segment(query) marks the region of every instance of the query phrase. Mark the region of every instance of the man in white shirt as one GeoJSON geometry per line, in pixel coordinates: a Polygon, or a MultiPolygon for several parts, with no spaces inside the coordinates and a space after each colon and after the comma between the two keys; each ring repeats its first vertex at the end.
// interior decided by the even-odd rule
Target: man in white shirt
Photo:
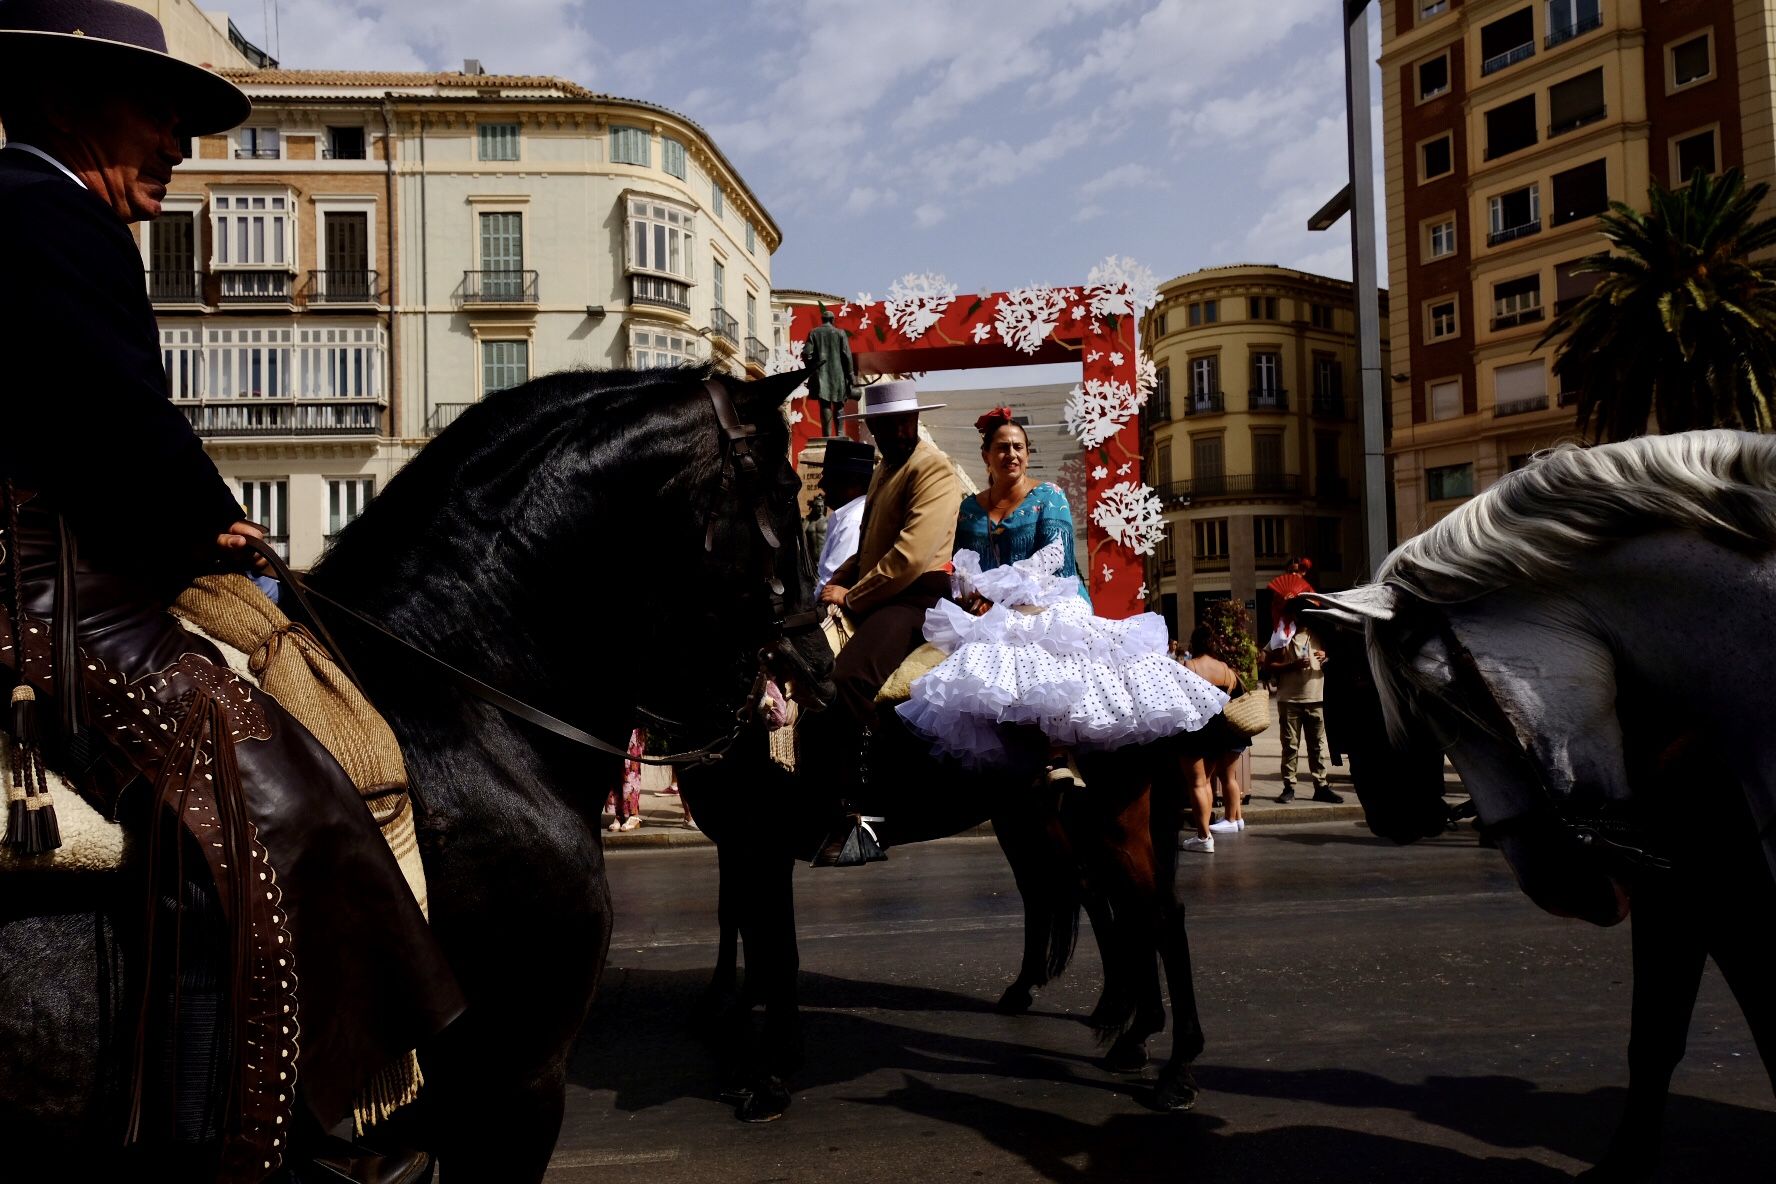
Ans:
{"type": "Polygon", "coordinates": [[[818,561],[815,596],[830,582],[835,571],[858,550],[866,495],[875,466],[875,452],[870,445],[845,438],[834,438],[827,441],[819,486],[829,507],[835,507],[830,513],[824,546],[818,561]]]}

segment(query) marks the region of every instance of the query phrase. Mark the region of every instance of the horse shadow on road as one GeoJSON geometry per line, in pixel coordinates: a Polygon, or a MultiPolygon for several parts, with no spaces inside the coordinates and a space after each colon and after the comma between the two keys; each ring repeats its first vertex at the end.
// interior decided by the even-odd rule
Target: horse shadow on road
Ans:
{"type": "MultiPolygon", "coordinates": [[[[1092,1038],[1077,1024],[994,1016],[987,1001],[948,990],[803,974],[807,1066],[794,1082],[796,1092],[891,1111],[917,1121],[965,1128],[1056,1183],[1198,1179],[1319,1181],[1325,1184],[1539,1184],[1570,1179],[1568,1171],[1539,1161],[1552,1153],[1582,1164],[1601,1154],[1621,1110],[1621,1089],[1561,1092],[1508,1076],[1432,1077],[1415,1084],[1348,1069],[1275,1070],[1214,1064],[1213,1053],[1197,1070],[1206,1094],[1190,1115],[1146,1111],[1147,1083],[1111,1077],[1098,1067],[1092,1038]],[[985,1077],[1029,1082],[1049,1104],[1025,1106],[998,1088],[947,1087],[985,1077]],[[1285,1104],[1300,1111],[1254,1129],[1247,1098],[1285,1104]],[[898,1021],[917,1012],[928,1018],[920,1027],[898,1021]],[[1452,1139],[1484,1150],[1442,1147],[1452,1139]]],[[[616,1110],[636,1112],[686,1099],[715,1100],[720,1072],[709,1049],[687,1021],[706,983],[706,971],[612,968],[569,1067],[572,1083],[613,1096],[616,1110]]],[[[1662,1184],[1756,1179],[1776,1142],[1776,1114],[1679,1094],[1671,1099],[1662,1184]]],[[[904,1138],[904,1124],[883,1123],[884,1144],[904,1138]]],[[[790,1123],[813,1104],[791,1110],[790,1123]]]]}

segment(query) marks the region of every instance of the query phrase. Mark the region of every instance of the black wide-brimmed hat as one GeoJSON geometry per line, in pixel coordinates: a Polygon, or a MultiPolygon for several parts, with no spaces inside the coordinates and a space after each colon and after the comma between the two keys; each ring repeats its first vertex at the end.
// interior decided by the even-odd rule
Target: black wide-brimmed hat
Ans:
{"type": "Polygon", "coordinates": [[[867,481],[873,473],[876,462],[875,450],[869,444],[842,437],[836,437],[825,440],[821,479],[823,483],[828,476],[848,476],[860,478],[867,481]]]}
{"type": "Polygon", "coordinates": [[[46,72],[82,71],[68,80],[74,86],[87,77],[94,86],[115,85],[118,78],[137,80],[154,98],[168,100],[177,111],[182,135],[202,135],[227,130],[243,123],[252,110],[250,101],[241,89],[212,71],[169,55],[161,23],[152,15],[115,0],[0,0],[0,89],[21,85],[39,87],[46,72]]]}

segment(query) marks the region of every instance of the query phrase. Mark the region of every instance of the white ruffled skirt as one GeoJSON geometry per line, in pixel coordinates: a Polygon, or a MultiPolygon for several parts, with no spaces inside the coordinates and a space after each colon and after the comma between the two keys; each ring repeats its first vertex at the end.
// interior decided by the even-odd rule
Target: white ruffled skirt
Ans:
{"type": "Polygon", "coordinates": [[[1093,616],[1085,600],[1071,594],[1039,610],[1014,611],[1000,603],[979,617],[946,600],[927,612],[924,637],[948,654],[943,662],[912,685],[910,700],[896,709],[906,723],[939,751],[973,767],[1002,763],[1011,757],[1000,728],[1007,724],[1035,725],[1053,743],[1074,747],[1108,749],[1143,743],[1202,728],[1227,705],[1228,695],[1169,656],[1166,624],[1154,613],[1117,621],[1093,616]]]}

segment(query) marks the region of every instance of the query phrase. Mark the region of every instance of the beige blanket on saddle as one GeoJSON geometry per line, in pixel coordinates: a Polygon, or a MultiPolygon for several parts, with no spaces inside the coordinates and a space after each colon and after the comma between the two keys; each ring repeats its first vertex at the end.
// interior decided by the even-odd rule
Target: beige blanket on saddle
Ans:
{"type": "MultiPolygon", "coordinates": [[[[336,758],[363,797],[423,913],[429,916],[429,904],[402,755],[392,730],[307,631],[292,623],[248,577],[233,574],[202,577],[182,594],[172,610],[188,630],[217,644],[231,670],[273,697],[336,758]]],[[[128,842],[123,829],[94,810],[70,785],[51,774],[53,798],[63,842],[61,848],[36,856],[19,856],[0,846],[0,879],[31,871],[109,871],[121,867],[128,842]]],[[[378,1077],[356,1107],[360,1131],[412,1099],[420,1083],[417,1062],[410,1056],[378,1077]]],[[[0,785],[10,776],[7,744],[0,743],[0,785]]]]}

